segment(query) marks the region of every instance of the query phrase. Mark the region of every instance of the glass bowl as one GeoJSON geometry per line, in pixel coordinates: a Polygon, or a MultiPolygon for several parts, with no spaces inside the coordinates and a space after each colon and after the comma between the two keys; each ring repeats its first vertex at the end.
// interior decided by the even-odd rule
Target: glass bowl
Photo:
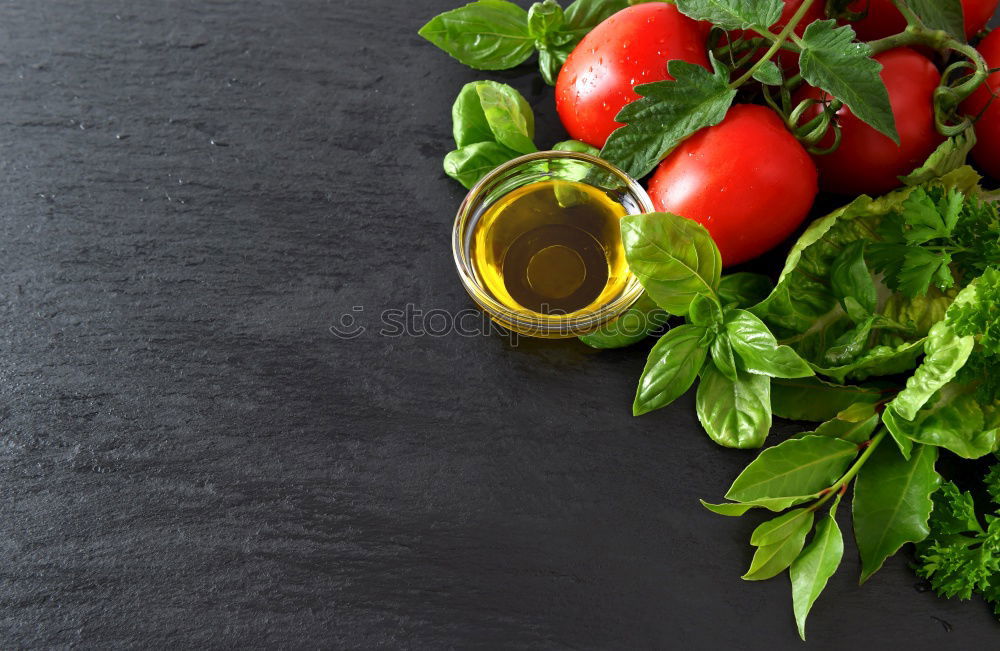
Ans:
{"type": "MultiPolygon", "coordinates": [[[[525,309],[513,309],[497,300],[483,281],[473,261],[474,233],[477,225],[488,209],[513,191],[533,183],[544,181],[571,181],[585,184],[597,189],[622,206],[625,214],[640,214],[654,211],[652,203],[644,189],[632,178],[608,162],[584,153],[561,151],[544,151],[518,157],[494,169],[471,189],[458,210],[453,231],[453,255],[462,283],[473,301],[495,321],[506,328],[525,336],[549,338],[566,338],[586,334],[618,318],[641,296],[643,289],[633,274],[627,270],[622,290],[585,309],[563,314],[547,314],[525,309]]],[[[496,221],[502,220],[504,213],[500,212],[496,221]]],[[[622,246],[619,238],[616,246],[622,246]]]]}

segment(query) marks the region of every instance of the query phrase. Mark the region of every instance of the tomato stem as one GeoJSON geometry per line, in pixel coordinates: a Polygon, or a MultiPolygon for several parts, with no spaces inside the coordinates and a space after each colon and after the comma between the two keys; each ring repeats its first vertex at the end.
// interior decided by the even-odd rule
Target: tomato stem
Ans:
{"type": "Polygon", "coordinates": [[[868,43],[873,55],[899,47],[914,45],[923,45],[945,54],[951,51],[957,52],[969,60],[965,66],[973,69],[972,74],[953,87],[949,82],[949,71],[953,70],[954,64],[948,68],[942,78],[942,83],[934,93],[935,123],[938,132],[947,137],[954,136],[968,128],[973,122],[965,117],[957,124],[951,124],[949,119],[961,103],[984,83],[989,74],[988,66],[980,53],[974,48],[945,31],[928,28],[921,19],[906,3],[898,0],[892,2],[908,21],[905,31],[868,43]]]}
{"type": "MultiPolygon", "coordinates": [[[[753,78],[754,73],[763,65],[771,60],[791,36],[795,40],[799,40],[794,35],[794,30],[805,15],[815,0],[804,0],[788,22],[773,40],[771,45],[765,54],[738,79],[730,84],[730,88],[738,88],[753,78]]],[[[771,34],[767,28],[756,31],[771,34]]]]}

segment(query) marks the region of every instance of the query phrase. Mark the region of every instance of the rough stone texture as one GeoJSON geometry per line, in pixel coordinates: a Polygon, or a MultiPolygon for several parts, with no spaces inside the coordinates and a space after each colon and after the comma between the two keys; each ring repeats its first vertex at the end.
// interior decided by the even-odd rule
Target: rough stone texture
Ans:
{"type": "MultiPolygon", "coordinates": [[[[501,337],[389,337],[378,334],[378,312],[406,305],[455,311],[470,307],[450,262],[449,224],[464,191],[441,173],[440,160],[450,144],[449,106],[461,84],[485,75],[464,68],[415,36],[422,21],[455,4],[449,0],[140,1],[9,0],[0,7],[0,466],[0,577],[0,634],[4,647],[62,646],[615,647],[771,648],[795,643],[787,582],[743,583],[753,519],[725,519],[699,508],[697,497],[718,497],[749,455],[717,448],[698,429],[690,396],[656,414],[633,420],[628,408],[646,350],[600,353],[574,343],[523,342],[515,350],[501,337]],[[353,340],[337,339],[328,329],[355,306],[366,333],[353,340]]],[[[999,629],[982,603],[945,602],[919,592],[903,557],[895,559],[865,588],[857,588],[858,563],[853,549],[810,621],[811,647],[971,648],[998,639],[999,629]]],[[[526,68],[489,76],[513,83],[527,95],[539,116],[539,143],[561,138],[549,90],[526,68]]]]}

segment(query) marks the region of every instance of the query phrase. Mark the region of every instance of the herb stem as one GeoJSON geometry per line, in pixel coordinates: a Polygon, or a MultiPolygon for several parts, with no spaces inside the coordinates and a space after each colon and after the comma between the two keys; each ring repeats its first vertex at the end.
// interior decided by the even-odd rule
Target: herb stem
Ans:
{"type": "Polygon", "coordinates": [[[968,128],[972,124],[968,118],[964,118],[957,124],[949,124],[948,118],[959,105],[984,83],[989,74],[989,69],[981,54],[974,48],[954,37],[946,31],[927,28],[921,20],[905,3],[894,0],[895,4],[908,20],[909,24],[903,32],[867,43],[873,55],[902,46],[924,45],[940,52],[955,51],[968,59],[970,63],[963,64],[974,70],[969,76],[955,86],[948,85],[947,73],[934,93],[935,125],[939,133],[947,137],[954,136],[968,128]]]}
{"type": "MultiPolygon", "coordinates": [[[[756,71],[766,62],[770,61],[775,54],[781,49],[790,36],[794,37],[794,30],[798,24],[805,15],[815,0],[804,0],[792,17],[778,35],[773,39],[770,47],[764,55],[745,73],[734,82],[730,84],[730,88],[738,88],[751,79],[756,71]]],[[[770,33],[767,29],[759,31],[770,33]]]]}
{"type": "Polygon", "coordinates": [[[874,437],[867,442],[867,446],[862,454],[848,470],[836,483],[826,490],[824,494],[809,508],[814,511],[819,509],[826,502],[838,492],[845,491],[847,486],[860,471],[863,466],[871,456],[877,447],[888,433],[888,429],[882,428],[874,437]]]}

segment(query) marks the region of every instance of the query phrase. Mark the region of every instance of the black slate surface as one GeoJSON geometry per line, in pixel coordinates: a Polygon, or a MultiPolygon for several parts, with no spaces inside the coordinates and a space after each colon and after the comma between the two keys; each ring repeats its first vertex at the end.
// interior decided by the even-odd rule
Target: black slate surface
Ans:
{"type": "MultiPolygon", "coordinates": [[[[454,312],[470,307],[452,268],[448,231],[463,190],[441,174],[440,161],[450,144],[449,106],[461,84],[485,76],[458,65],[414,34],[425,19],[456,4],[450,0],[289,2],[8,0],[0,8],[0,521],[0,646],[11,647],[212,646],[354,647],[797,648],[786,579],[753,585],[738,579],[751,556],[746,541],[754,523],[710,515],[696,499],[719,497],[749,455],[717,448],[699,431],[690,397],[640,420],[628,413],[645,349],[600,353],[573,342],[507,342],[503,337],[391,336],[378,332],[380,312],[412,306],[454,312]],[[349,341],[330,330],[347,313],[368,330],[349,341]]],[[[858,562],[853,549],[811,618],[809,648],[987,648],[1000,642],[1000,629],[982,603],[945,602],[920,591],[904,557],[896,558],[865,587],[857,587],[858,562]]],[[[550,97],[530,67],[492,75],[523,90],[537,112],[540,144],[562,138],[550,97]]]]}

